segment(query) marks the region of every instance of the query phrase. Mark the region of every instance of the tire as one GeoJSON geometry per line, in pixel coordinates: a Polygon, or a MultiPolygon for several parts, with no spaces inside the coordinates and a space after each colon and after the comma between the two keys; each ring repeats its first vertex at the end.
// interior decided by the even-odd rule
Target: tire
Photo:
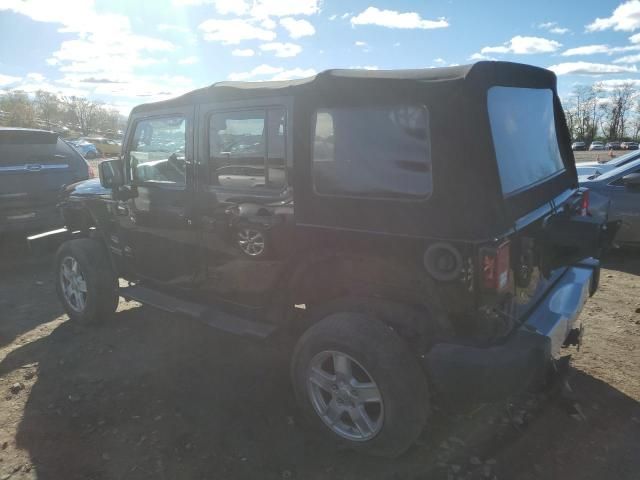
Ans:
{"type": "Polygon", "coordinates": [[[335,313],[312,326],[300,338],[294,350],[291,366],[292,381],[297,400],[307,420],[340,445],[365,453],[393,458],[405,452],[420,434],[426,422],[429,411],[427,381],[416,357],[401,338],[389,327],[377,319],[354,313],[335,313]],[[340,380],[346,362],[351,362],[351,381],[344,382],[340,380]],[[363,407],[368,421],[362,419],[363,407]],[[362,404],[364,397],[371,401],[362,404]],[[325,419],[319,413],[325,410],[325,419]],[[322,375],[318,376],[318,369],[322,370],[322,375]],[[343,410],[338,417],[336,411],[343,410]],[[332,427],[327,423],[334,420],[332,427]]]}
{"type": "Polygon", "coordinates": [[[110,263],[104,248],[97,240],[86,238],[69,240],[62,244],[55,255],[55,278],[57,294],[66,312],[72,320],[88,324],[97,323],[110,317],[116,310],[119,300],[117,278],[110,263]],[[80,273],[80,279],[73,274],[73,265],[75,261],[76,271],[80,273]],[[69,289],[71,283],[70,276],[76,280],[70,291],[69,289]],[[75,295],[69,292],[75,290],[75,295]]]}

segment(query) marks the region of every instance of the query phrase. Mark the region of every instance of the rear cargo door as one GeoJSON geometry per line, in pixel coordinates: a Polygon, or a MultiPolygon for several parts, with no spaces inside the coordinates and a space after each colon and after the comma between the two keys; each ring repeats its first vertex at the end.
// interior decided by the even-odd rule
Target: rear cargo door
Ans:
{"type": "Polygon", "coordinates": [[[27,130],[0,130],[0,215],[5,221],[26,219],[40,209],[55,206],[61,186],[86,178],[80,174],[78,163],[84,160],[53,133],[27,130]]]}
{"type": "Polygon", "coordinates": [[[545,269],[544,254],[540,240],[544,218],[572,194],[570,174],[558,140],[557,113],[555,109],[554,92],[549,89],[518,88],[497,86],[489,89],[487,97],[489,117],[505,209],[512,218],[515,233],[511,235],[511,260],[516,314],[521,318],[545,293],[567,267],[545,269]]]}

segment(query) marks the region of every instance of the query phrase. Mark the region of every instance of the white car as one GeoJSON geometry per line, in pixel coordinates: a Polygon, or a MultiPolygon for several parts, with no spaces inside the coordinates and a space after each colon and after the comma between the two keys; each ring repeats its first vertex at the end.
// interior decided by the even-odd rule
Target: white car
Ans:
{"type": "Polygon", "coordinates": [[[605,150],[605,146],[603,142],[595,141],[591,143],[589,149],[590,151],[599,150],[605,150]]]}

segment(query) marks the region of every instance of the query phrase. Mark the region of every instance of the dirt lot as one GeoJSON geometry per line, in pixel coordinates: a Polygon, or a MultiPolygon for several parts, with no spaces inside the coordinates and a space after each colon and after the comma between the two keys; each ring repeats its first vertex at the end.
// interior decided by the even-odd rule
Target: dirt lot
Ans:
{"type": "Polygon", "coordinates": [[[640,463],[640,254],[616,254],[602,274],[603,285],[581,316],[587,327],[583,351],[573,353],[570,382],[579,406],[576,410],[568,399],[539,395],[524,395],[504,403],[472,406],[460,411],[436,410],[429,430],[410,452],[393,461],[338,451],[300,424],[288,379],[288,356],[293,342],[281,336],[266,342],[236,338],[191,321],[169,316],[133,303],[122,303],[114,319],[99,328],[83,328],[67,321],[55,297],[49,258],[30,259],[16,246],[0,245],[0,479],[331,479],[564,479],[639,479],[640,463]]]}

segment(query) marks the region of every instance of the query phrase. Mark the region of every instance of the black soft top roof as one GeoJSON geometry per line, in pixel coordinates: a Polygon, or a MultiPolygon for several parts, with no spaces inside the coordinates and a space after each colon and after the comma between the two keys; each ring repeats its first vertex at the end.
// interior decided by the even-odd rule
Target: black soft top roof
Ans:
{"type": "Polygon", "coordinates": [[[338,88],[353,87],[355,83],[362,84],[371,81],[398,81],[402,82],[411,81],[423,84],[436,83],[440,85],[449,83],[453,86],[470,77],[486,78],[494,75],[516,77],[533,73],[536,77],[544,77],[547,84],[555,85],[555,75],[550,71],[537,67],[509,62],[490,62],[484,61],[473,64],[450,67],[415,69],[391,70],[331,69],[306,78],[282,81],[246,82],[223,81],[187,93],[183,95],[169,100],[138,105],[131,112],[136,113],[206,102],[245,99],[252,97],[283,95],[303,95],[318,86],[326,87],[331,86],[338,88]]]}
{"type": "Polygon", "coordinates": [[[291,97],[294,122],[288,170],[295,180],[296,221],[302,224],[399,234],[410,236],[481,241],[498,236],[514,227],[518,219],[535,210],[578,183],[570,140],[557,91],[555,73],[542,68],[509,62],[479,62],[473,65],[428,69],[383,71],[359,70],[328,70],[306,79],[277,82],[220,82],[170,100],[138,106],[131,114],[141,116],[162,110],[239,101],[246,106],[261,98],[291,97]],[[409,202],[317,195],[314,190],[310,154],[313,148],[311,134],[315,113],[319,108],[370,105],[373,99],[382,103],[408,102],[425,105],[429,110],[430,140],[430,157],[432,161],[433,191],[428,198],[409,202]],[[494,87],[511,87],[552,90],[557,134],[565,168],[563,172],[507,197],[503,195],[488,111],[487,92],[494,87]]]}

